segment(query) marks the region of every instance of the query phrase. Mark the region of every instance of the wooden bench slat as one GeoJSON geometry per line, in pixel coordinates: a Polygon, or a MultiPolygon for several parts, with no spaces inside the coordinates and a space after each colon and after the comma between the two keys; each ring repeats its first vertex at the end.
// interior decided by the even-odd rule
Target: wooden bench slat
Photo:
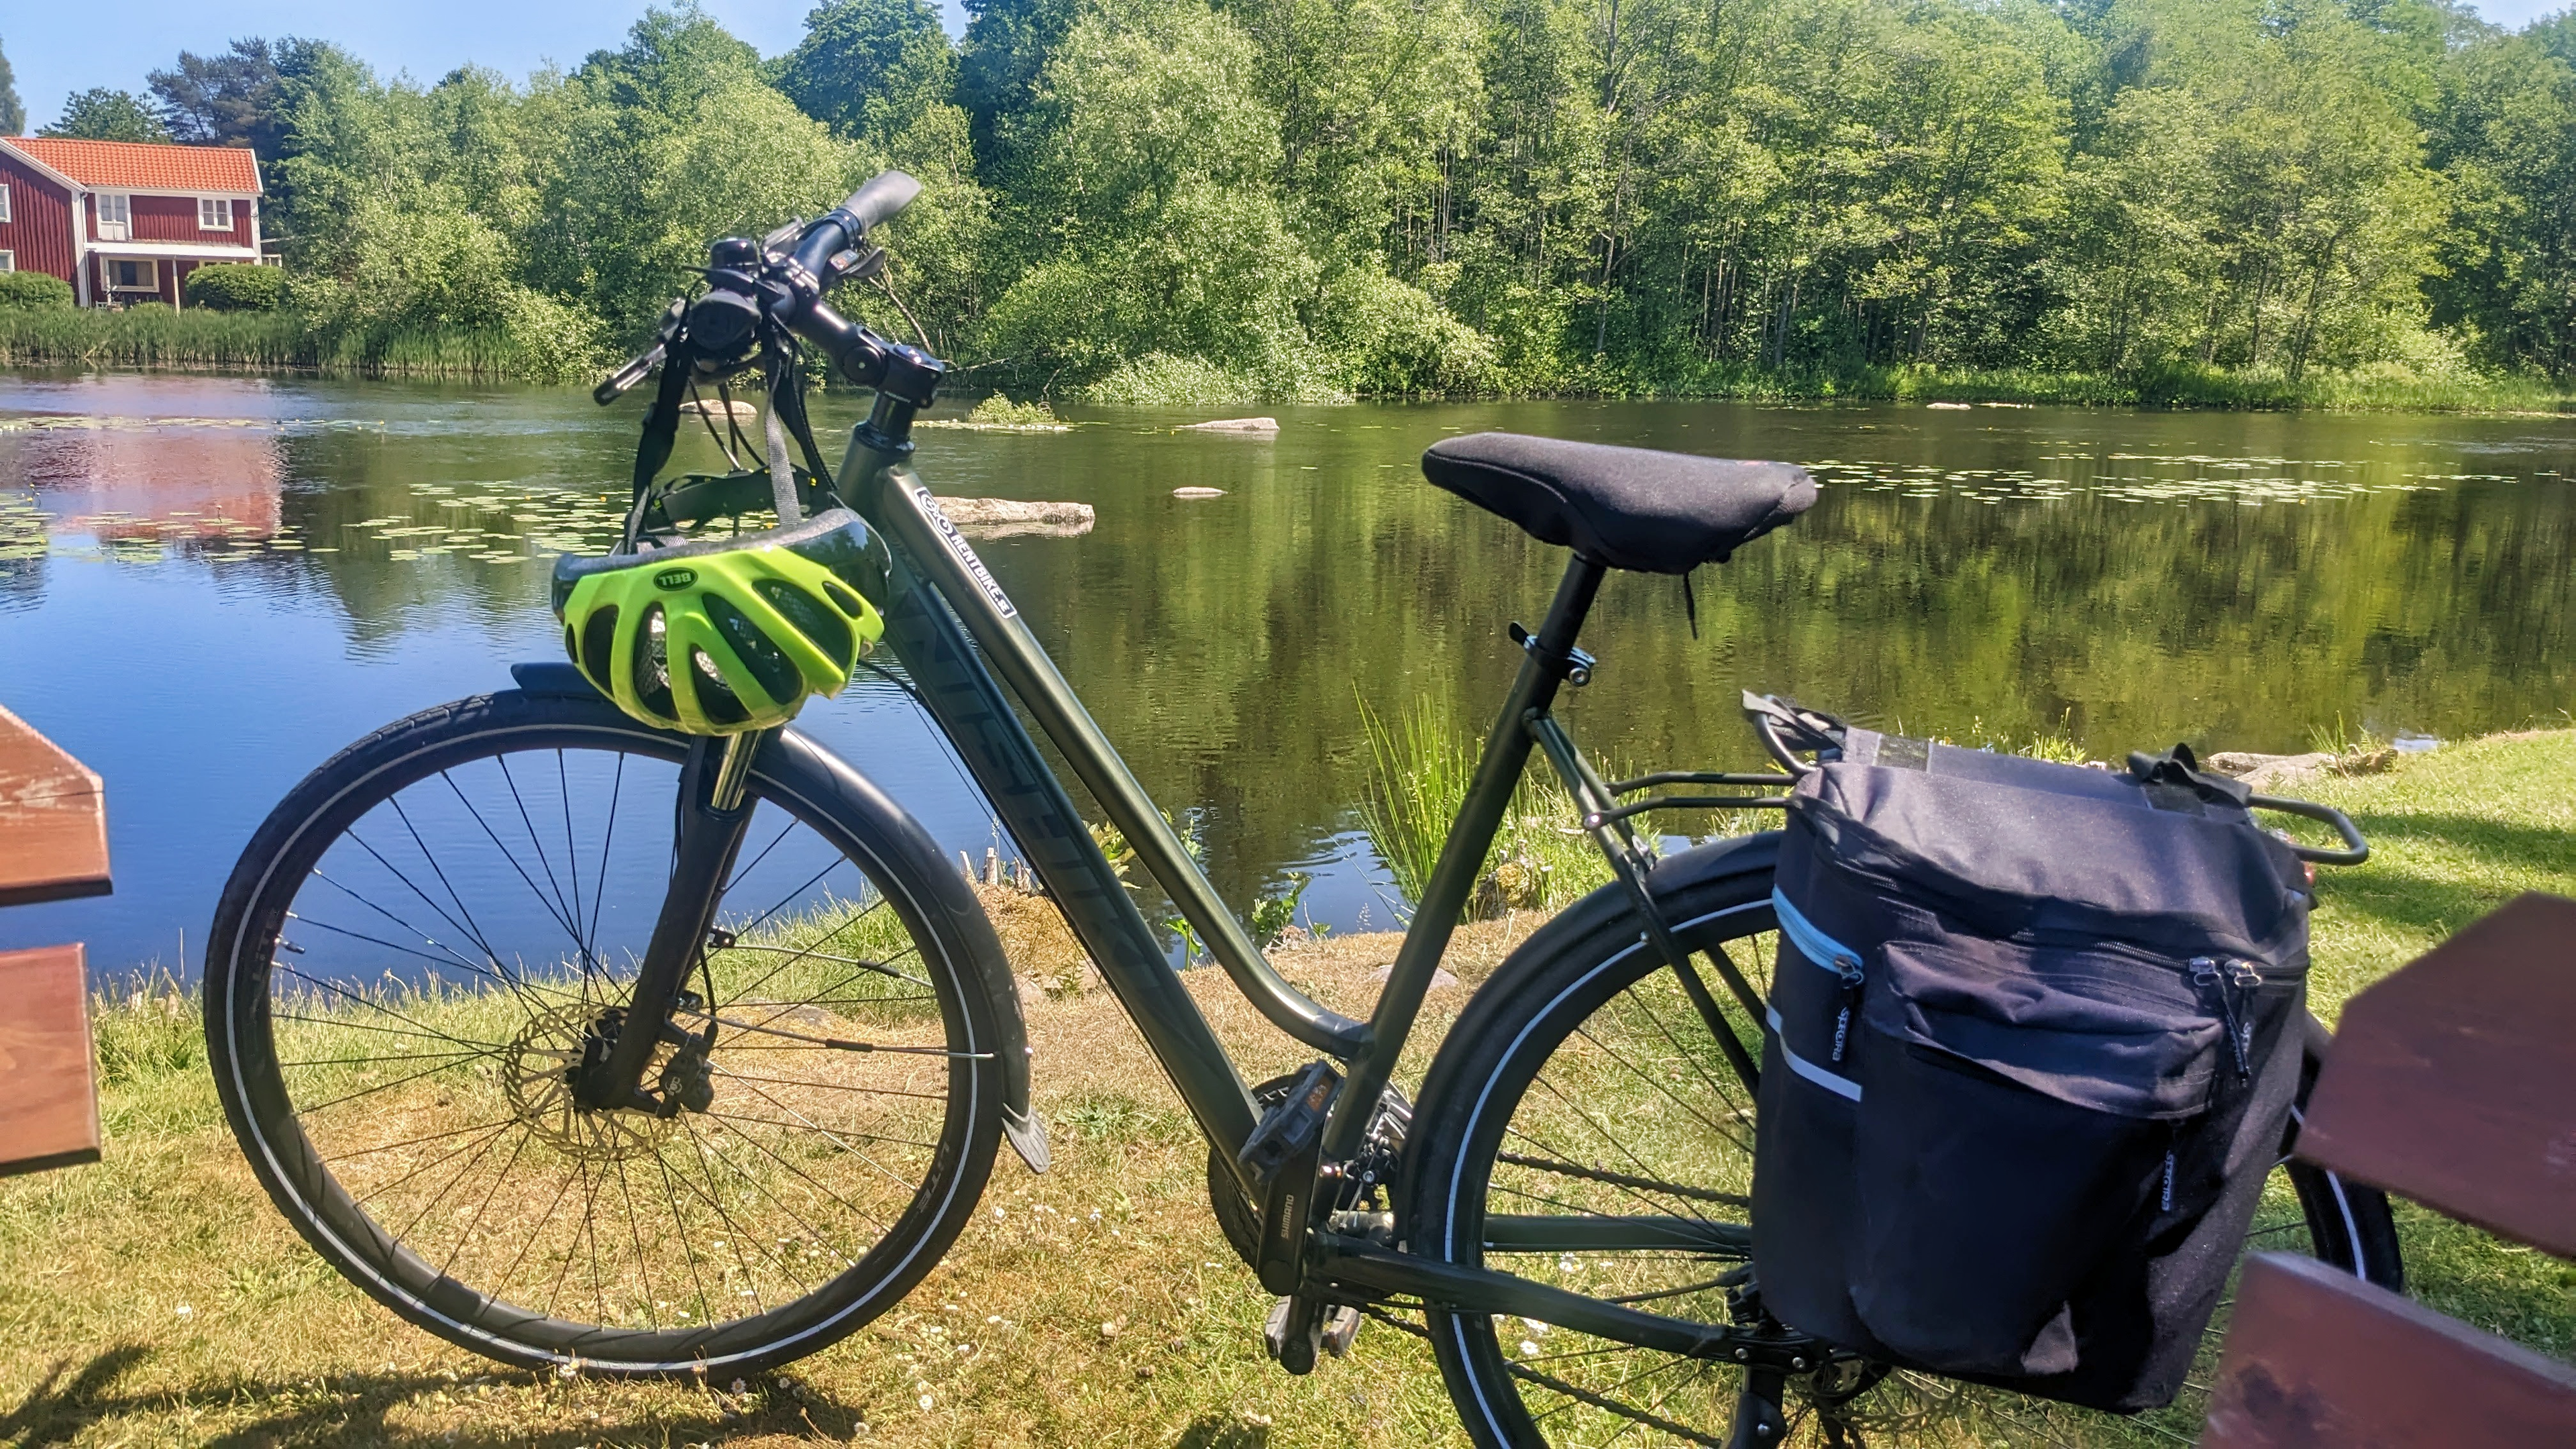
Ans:
{"type": "Polygon", "coordinates": [[[101,1144],[82,946],[68,945],[0,953],[0,1176],[97,1161],[101,1144]]]}
{"type": "Polygon", "coordinates": [[[2448,1214],[2565,1257],[2576,1257],[2576,1037],[2576,901],[2528,893],[2465,929],[2422,958],[2359,994],[2347,1005],[2301,1128],[2297,1155],[2335,1171],[2406,1195],[2448,1214]]]}
{"type": "Polygon", "coordinates": [[[110,890],[104,795],[99,777],[17,717],[0,708],[0,906],[102,894],[110,890]]]}
{"type": "Polygon", "coordinates": [[[2201,1449],[2417,1449],[2437,1445],[2477,1446],[2481,1449],[2562,1449],[2576,1442],[2576,1370],[2302,1256],[2265,1253],[2249,1259],[2242,1275],[2201,1449]]]}

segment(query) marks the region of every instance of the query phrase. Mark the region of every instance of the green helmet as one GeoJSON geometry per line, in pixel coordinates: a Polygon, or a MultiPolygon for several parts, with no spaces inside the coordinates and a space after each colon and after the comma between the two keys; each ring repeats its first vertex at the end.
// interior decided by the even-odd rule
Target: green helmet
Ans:
{"type": "Polygon", "coordinates": [[[786,724],[809,695],[833,695],[846,686],[857,661],[882,636],[883,622],[860,588],[883,577],[877,547],[856,515],[836,508],[797,526],[600,558],[559,557],[551,591],[569,655],[590,681],[628,714],[652,726],[703,735],[724,735],[786,724]]]}

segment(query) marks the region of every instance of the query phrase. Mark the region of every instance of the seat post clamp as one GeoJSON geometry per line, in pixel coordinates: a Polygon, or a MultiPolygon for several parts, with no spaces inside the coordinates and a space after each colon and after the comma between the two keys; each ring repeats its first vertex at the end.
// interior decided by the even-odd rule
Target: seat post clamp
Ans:
{"type": "Polygon", "coordinates": [[[1576,647],[1569,647],[1561,656],[1545,648],[1538,637],[1517,621],[1509,625],[1509,636],[1517,645],[1568,684],[1576,688],[1586,687],[1591,681],[1598,660],[1588,652],[1576,647]]]}

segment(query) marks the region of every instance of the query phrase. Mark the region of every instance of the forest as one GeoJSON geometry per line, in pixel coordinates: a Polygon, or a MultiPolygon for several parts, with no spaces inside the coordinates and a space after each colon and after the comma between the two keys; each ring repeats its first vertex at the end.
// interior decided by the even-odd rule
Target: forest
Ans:
{"type": "Polygon", "coordinates": [[[1887,395],[1913,376],[2024,378],[2037,393],[2183,399],[2295,395],[2328,379],[2576,384],[2576,11],[2509,33],[2444,0],[976,0],[957,39],[925,0],[827,0],[790,53],[766,59],[693,6],[652,10],[614,47],[520,81],[470,67],[429,82],[380,74],[325,39],[245,40],[147,76],[142,90],[73,96],[53,132],[252,146],[290,275],[284,305],[310,328],[349,333],[462,329],[507,336],[532,371],[572,374],[637,341],[717,237],[818,213],[879,167],[903,167],[927,188],[887,237],[894,262],[859,310],[962,365],[973,389],[1102,402],[1298,400],[1494,393],[1887,395]]]}

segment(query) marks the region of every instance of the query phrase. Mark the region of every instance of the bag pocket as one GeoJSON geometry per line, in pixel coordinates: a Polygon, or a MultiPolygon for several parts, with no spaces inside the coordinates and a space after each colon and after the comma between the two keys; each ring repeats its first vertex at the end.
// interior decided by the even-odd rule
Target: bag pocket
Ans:
{"type": "Polygon", "coordinates": [[[1950,945],[1896,939],[1886,945],[1865,992],[1855,1080],[1867,1101],[1853,1140],[1860,1237],[1852,1286],[1854,1307],[1874,1338],[1920,1365],[1947,1373],[2042,1375],[2072,1370],[2079,1346],[2068,1303],[2104,1256],[2169,1204],[2176,1147],[2205,1110],[2230,1037],[2215,999],[2184,963],[2162,961],[2110,945],[2072,949],[1972,940],[1950,945]]]}

